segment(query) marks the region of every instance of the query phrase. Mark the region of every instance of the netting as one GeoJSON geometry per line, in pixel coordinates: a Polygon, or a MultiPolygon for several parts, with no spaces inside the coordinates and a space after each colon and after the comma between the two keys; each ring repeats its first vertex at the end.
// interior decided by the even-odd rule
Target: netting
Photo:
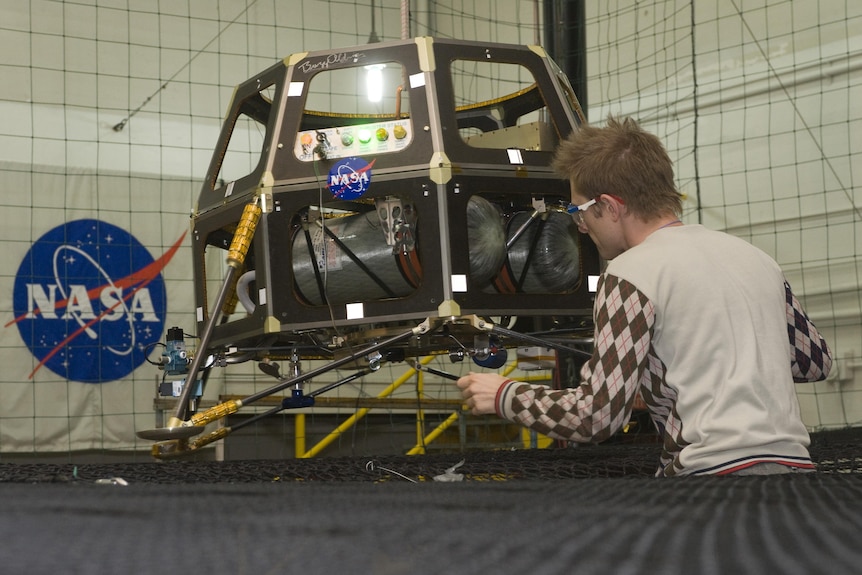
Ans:
{"type": "MultiPolygon", "coordinates": [[[[197,317],[192,296],[188,220],[235,86],[294,52],[352,46],[415,35],[522,44],[543,43],[543,15],[551,3],[524,0],[447,2],[226,0],[215,4],[186,1],[160,3],[2,0],[0,26],[0,106],[5,121],[0,126],[0,235],[5,247],[0,277],[0,309],[5,317],[0,346],[6,368],[0,376],[0,454],[75,453],[83,451],[148,451],[149,443],[136,437],[135,430],[153,427],[155,389],[162,375],[144,360],[172,325],[192,331],[197,317]],[[97,263],[86,273],[103,275],[110,288],[93,294],[56,270],[83,258],[97,263]],[[123,280],[151,264],[159,271],[135,297],[123,280]],[[105,313],[106,303],[121,301],[130,296],[121,311],[105,313]],[[57,310],[54,318],[34,313],[41,308],[57,310]],[[56,245],[69,246],[54,259],[56,245]]],[[[609,113],[631,115],[664,140],[676,164],[679,189],[686,194],[684,219],[741,236],[774,256],[832,347],[837,365],[826,382],[798,386],[804,422],[813,430],[855,426],[862,422],[862,390],[857,375],[862,347],[859,265],[859,211],[854,201],[862,134],[860,71],[862,7],[842,0],[729,2],[724,1],[586,2],[588,116],[598,123],[609,113]]],[[[354,430],[341,434],[324,453],[402,452],[417,441],[379,438],[412,433],[415,426],[402,409],[378,407],[354,430]]],[[[290,455],[296,431],[291,418],[249,430],[246,456],[290,455]]],[[[255,392],[271,384],[256,368],[233,367],[209,383],[206,398],[255,392]]],[[[341,390],[343,397],[373,397],[401,374],[388,368],[341,390]]],[[[412,380],[395,394],[404,397],[453,398],[451,384],[418,391],[412,380]]],[[[350,406],[309,412],[322,427],[356,412],[350,406]]],[[[441,358],[436,365],[447,372],[466,368],[441,358]]],[[[250,156],[258,143],[251,135],[239,153],[250,156]]],[[[446,413],[432,415],[429,428],[446,419],[446,413]]]]}
{"type": "MultiPolygon", "coordinates": [[[[71,464],[21,463],[0,465],[0,483],[91,483],[140,484],[308,482],[403,482],[458,481],[470,482],[637,477],[652,477],[656,471],[659,449],[656,444],[615,443],[554,449],[482,450],[458,453],[412,456],[395,455],[364,457],[328,457],[313,459],[286,459],[272,460],[246,459],[220,462],[188,461],[103,464],[95,463],[71,464]]],[[[862,444],[859,429],[818,432],[812,436],[811,454],[820,474],[862,474],[862,444]]]]}
{"type": "Polygon", "coordinates": [[[596,121],[609,113],[632,115],[663,138],[675,162],[679,188],[686,196],[684,220],[739,235],[773,256],[782,267],[790,283],[831,345],[838,364],[826,382],[797,387],[804,418],[812,428],[831,428],[860,423],[859,387],[853,375],[859,356],[859,326],[858,258],[859,214],[855,204],[854,165],[859,149],[859,111],[855,105],[861,81],[855,66],[861,48],[853,27],[860,19],[859,9],[842,2],[730,2],[659,2],[647,6],[629,2],[608,2],[589,10],[588,32],[591,120],[596,121]]]}

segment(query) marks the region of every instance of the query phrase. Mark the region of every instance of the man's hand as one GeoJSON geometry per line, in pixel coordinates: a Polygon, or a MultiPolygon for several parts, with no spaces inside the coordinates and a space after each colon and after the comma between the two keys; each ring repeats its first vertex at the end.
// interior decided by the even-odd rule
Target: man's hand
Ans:
{"type": "Polygon", "coordinates": [[[475,373],[471,372],[457,380],[457,385],[462,391],[462,397],[473,415],[496,414],[496,397],[499,389],[508,379],[496,373],[475,373]]]}

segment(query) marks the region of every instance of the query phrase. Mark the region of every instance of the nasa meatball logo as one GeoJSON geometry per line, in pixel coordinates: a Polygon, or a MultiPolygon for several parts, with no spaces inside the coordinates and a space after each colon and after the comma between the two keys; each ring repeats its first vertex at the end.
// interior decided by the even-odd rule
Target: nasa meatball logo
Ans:
{"type": "Polygon", "coordinates": [[[15,319],[5,326],[16,324],[23,340],[38,362],[30,374],[30,379],[42,366],[66,379],[87,383],[101,383],[126,377],[144,362],[152,345],[160,340],[164,329],[166,310],[166,291],[161,271],[176,252],[185,234],[157,261],[140,242],[121,228],[98,220],[84,219],[65,223],[44,234],[31,248],[24,258],[16,275],[13,296],[15,319]]]}
{"type": "Polygon", "coordinates": [[[337,163],[330,169],[328,187],[332,195],[336,198],[344,200],[356,199],[364,195],[367,191],[371,182],[374,160],[370,164],[361,158],[351,157],[337,163]]]}

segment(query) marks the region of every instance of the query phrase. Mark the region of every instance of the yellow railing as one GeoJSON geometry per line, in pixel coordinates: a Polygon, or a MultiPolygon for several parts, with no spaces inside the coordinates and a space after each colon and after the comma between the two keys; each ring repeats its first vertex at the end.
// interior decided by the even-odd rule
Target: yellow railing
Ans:
{"type": "MultiPolygon", "coordinates": [[[[368,414],[372,407],[362,407],[323,438],[310,449],[306,450],[306,426],[304,414],[297,414],[294,421],[295,433],[295,452],[297,458],[310,458],[315,457],[368,414]]],[[[438,438],[461,417],[464,407],[455,411],[426,435],[425,430],[425,413],[420,404],[416,417],[416,429],[417,441],[415,446],[406,452],[407,456],[425,454],[427,446],[438,438]]],[[[417,393],[420,397],[424,390],[424,372],[411,368],[377,395],[375,399],[385,399],[410,379],[413,375],[417,375],[417,393]]],[[[525,429],[522,435],[522,441],[525,448],[544,448],[551,444],[553,440],[525,429]]],[[[501,373],[504,377],[510,374],[518,367],[517,360],[507,366],[501,373]]],[[[546,380],[546,376],[538,377],[522,377],[521,381],[546,380]]],[[[426,356],[420,360],[420,364],[426,365],[432,361],[435,356],[426,356]]]]}
{"type": "MultiPolygon", "coordinates": [[[[296,452],[296,458],[310,458],[317,455],[363,418],[371,409],[370,407],[364,407],[359,409],[351,416],[310,449],[296,452]]],[[[382,391],[376,397],[379,399],[386,398],[394,392],[402,385],[410,379],[414,374],[418,373],[416,369],[410,368],[400,377],[382,391]]],[[[305,437],[304,419],[300,422],[295,420],[296,430],[296,437],[300,436],[305,437]]],[[[434,356],[426,356],[420,360],[421,365],[426,365],[434,359],[434,356]]]]}

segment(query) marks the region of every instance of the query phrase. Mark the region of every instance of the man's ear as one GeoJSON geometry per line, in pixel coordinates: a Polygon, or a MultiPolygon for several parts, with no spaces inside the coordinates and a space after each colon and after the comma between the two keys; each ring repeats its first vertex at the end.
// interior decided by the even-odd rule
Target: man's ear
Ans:
{"type": "Polygon", "coordinates": [[[618,221],[623,214],[625,206],[620,200],[608,194],[603,194],[601,198],[604,208],[613,221],[618,221]]]}

